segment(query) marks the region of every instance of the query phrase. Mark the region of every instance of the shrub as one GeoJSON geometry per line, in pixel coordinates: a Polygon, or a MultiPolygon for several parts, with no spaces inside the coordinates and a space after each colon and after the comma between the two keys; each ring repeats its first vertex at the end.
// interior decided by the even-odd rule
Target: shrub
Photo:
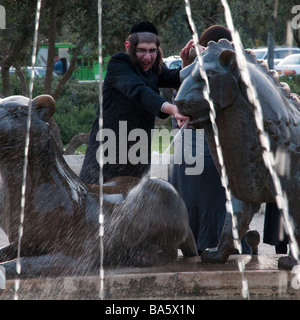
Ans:
{"type": "Polygon", "coordinates": [[[62,94],[56,101],[57,109],[54,118],[60,130],[63,144],[67,144],[74,135],[81,133],[88,133],[96,117],[96,113],[99,103],[99,90],[98,83],[87,83],[83,84],[76,81],[68,81],[62,94]]]}
{"type": "Polygon", "coordinates": [[[280,77],[280,81],[282,82],[286,82],[290,87],[291,92],[295,93],[299,95],[300,95],[300,75],[295,75],[297,76],[284,76],[280,77]]]}
{"type": "MultiPolygon", "coordinates": [[[[79,83],[77,80],[71,79],[67,83],[60,97],[56,101],[56,111],[54,115],[54,118],[60,130],[63,144],[68,144],[73,136],[80,133],[88,133],[90,130],[93,122],[96,117],[96,113],[99,103],[99,83],[79,83]]],[[[18,95],[22,94],[19,80],[16,75],[11,75],[11,95],[18,95]]],[[[41,78],[36,78],[34,82],[33,97],[43,94],[44,80],[41,78]]],[[[53,79],[53,90],[57,84],[58,79],[53,79]]],[[[2,82],[0,76],[0,93],[2,90],[2,82]]]]}

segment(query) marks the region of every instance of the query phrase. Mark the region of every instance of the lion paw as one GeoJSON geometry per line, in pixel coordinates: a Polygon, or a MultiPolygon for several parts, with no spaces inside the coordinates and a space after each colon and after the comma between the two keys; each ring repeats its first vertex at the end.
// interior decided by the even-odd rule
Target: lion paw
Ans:
{"type": "Polygon", "coordinates": [[[284,257],[280,257],[278,261],[278,268],[281,269],[288,270],[292,270],[295,265],[297,265],[297,260],[291,256],[282,256],[284,257]]]}

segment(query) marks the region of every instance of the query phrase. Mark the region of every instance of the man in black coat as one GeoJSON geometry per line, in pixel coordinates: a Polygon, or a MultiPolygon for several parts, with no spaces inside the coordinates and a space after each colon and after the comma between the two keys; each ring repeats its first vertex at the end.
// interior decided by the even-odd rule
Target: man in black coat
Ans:
{"type": "MultiPolygon", "coordinates": [[[[127,176],[142,177],[149,171],[151,163],[151,131],[154,127],[155,117],[165,118],[172,114],[177,121],[180,127],[189,119],[180,114],[176,106],[168,102],[159,95],[159,87],[178,88],[180,84],[179,72],[181,68],[172,71],[162,64],[162,54],[157,30],[154,25],[149,22],[141,22],[132,27],[130,35],[125,43],[127,53],[117,53],[112,56],[109,62],[103,88],[103,140],[102,144],[105,162],[103,168],[103,181],[118,176],[127,176]]],[[[98,117],[93,124],[83,165],[80,175],[83,182],[93,184],[99,184],[99,164],[97,158],[100,154],[99,129],[99,122],[98,117]]],[[[188,54],[193,42],[189,41],[180,53],[184,67],[188,62],[188,54]]]]}

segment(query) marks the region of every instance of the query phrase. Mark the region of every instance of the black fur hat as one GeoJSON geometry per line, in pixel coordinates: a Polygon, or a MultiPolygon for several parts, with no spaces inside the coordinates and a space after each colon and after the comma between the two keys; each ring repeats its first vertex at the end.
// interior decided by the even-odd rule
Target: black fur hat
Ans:
{"type": "Polygon", "coordinates": [[[199,44],[206,47],[209,41],[211,40],[217,42],[221,39],[224,38],[230,41],[232,41],[232,39],[231,34],[229,29],[221,25],[213,25],[204,31],[200,37],[199,42],[199,44]]]}
{"type": "Polygon", "coordinates": [[[158,31],[154,25],[151,22],[147,21],[144,21],[137,23],[133,25],[130,31],[130,35],[135,33],[139,33],[146,32],[152,33],[158,36],[158,31]]]}

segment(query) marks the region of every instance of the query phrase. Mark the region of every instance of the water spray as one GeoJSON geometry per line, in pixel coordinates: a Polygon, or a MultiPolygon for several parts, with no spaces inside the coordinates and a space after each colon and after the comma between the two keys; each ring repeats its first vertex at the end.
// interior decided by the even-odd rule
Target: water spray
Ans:
{"type": "Polygon", "coordinates": [[[172,146],[172,145],[176,144],[175,143],[181,135],[183,130],[186,128],[189,122],[189,120],[186,120],[182,127],[180,129],[174,137],[170,144],[169,145],[164,152],[163,155],[167,154],[172,146]]]}

